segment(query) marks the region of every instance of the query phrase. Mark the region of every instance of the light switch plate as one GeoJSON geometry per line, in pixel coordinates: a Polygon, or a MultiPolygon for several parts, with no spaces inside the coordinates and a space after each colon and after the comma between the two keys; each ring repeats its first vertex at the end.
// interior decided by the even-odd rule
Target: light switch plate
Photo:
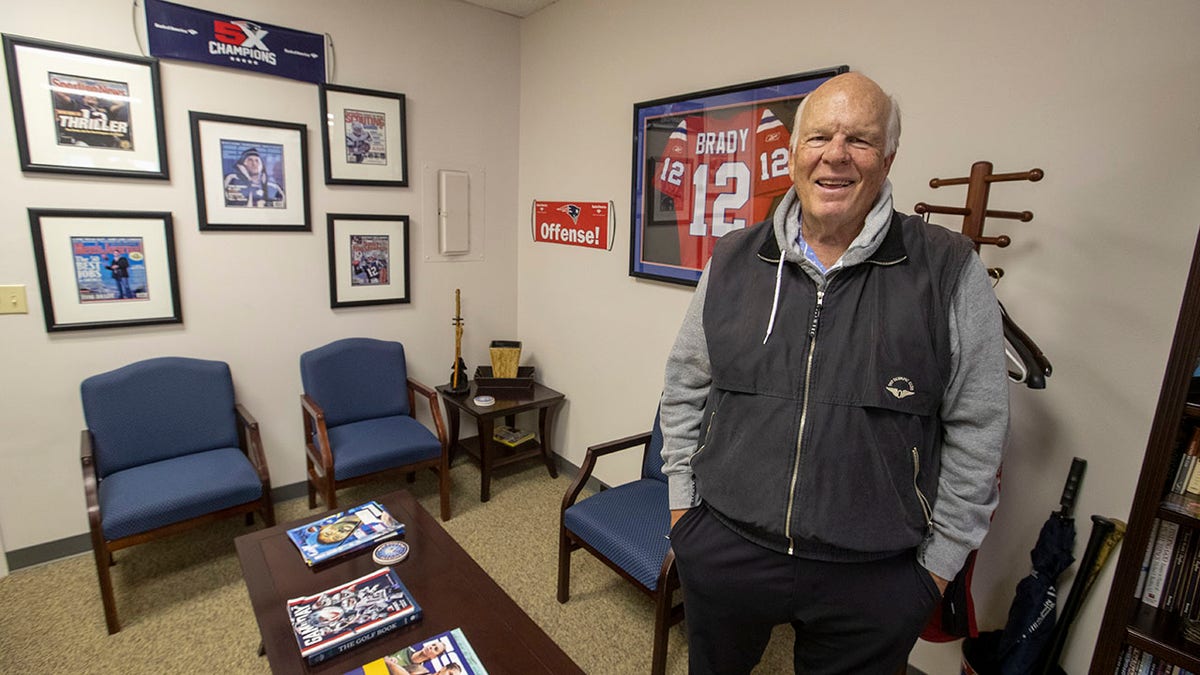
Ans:
{"type": "Polygon", "coordinates": [[[23,314],[28,313],[25,286],[23,285],[0,285],[0,314],[23,314]]]}

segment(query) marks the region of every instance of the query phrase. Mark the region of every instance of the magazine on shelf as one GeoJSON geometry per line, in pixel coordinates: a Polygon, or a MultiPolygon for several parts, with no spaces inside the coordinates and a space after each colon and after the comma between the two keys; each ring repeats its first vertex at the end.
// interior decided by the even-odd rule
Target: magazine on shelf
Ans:
{"type": "Polygon", "coordinates": [[[287,603],[287,610],[302,656],[311,666],[422,618],[422,611],[400,579],[391,568],[385,567],[341,585],[326,590],[318,594],[290,599],[287,603]]]}
{"type": "Polygon", "coordinates": [[[493,435],[494,440],[507,446],[514,447],[534,438],[534,432],[521,429],[505,425],[495,427],[493,435]]]}
{"type": "Polygon", "coordinates": [[[311,566],[341,555],[368,547],[380,541],[404,533],[404,525],[393,518],[382,505],[375,501],[371,501],[310,523],[288,530],[287,535],[297,547],[307,564],[311,566]]]}
{"type": "Polygon", "coordinates": [[[370,662],[361,667],[349,671],[344,675],[418,675],[444,673],[453,673],[457,675],[487,675],[487,671],[461,629],[455,628],[415,643],[395,653],[370,662]],[[453,668],[451,664],[458,664],[458,669],[453,668]]]}

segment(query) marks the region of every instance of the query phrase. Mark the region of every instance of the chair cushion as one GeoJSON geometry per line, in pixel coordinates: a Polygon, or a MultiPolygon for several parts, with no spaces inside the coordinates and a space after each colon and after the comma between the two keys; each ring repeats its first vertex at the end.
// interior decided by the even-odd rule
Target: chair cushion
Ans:
{"type": "Polygon", "coordinates": [[[366,419],[410,414],[407,391],[407,374],[404,348],[399,342],[362,338],[346,338],[300,355],[300,367],[303,389],[323,410],[327,426],[332,427],[366,419]]]}
{"type": "Polygon", "coordinates": [[[253,466],[238,448],[221,448],[138,466],[111,474],[98,484],[98,498],[104,535],[107,540],[119,539],[259,499],[262,495],[262,483],[253,466]]]}
{"type": "Polygon", "coordinates": [[[406,415],[398,415],[359,421],[330,428],[328,432],[334,459],[334,476],[338,481],[438,457],[441,452],[441,445],[437,437],[418,421],[406,415]]]}
{"type": "Polygon", "coordinates": [[[233,383],[228,365],[224,362],[176,357],[163,357],[141,361],[85,379],[80,386],[85,421],[92,434],[98,476],[102,478],[125,469],[191,453],[238,446],[233,383]]]}
{"type": "Polygon", "coordinates": [[[656,590],[660,570],[670,544],[666,537],[670,530],[670,516],[667,484],[653,479],[642,479],[601,491],[578,502],[564,511],[563,522],[565,527],[651,590],[656,590]]]}
{"type": "Polygon", "coordinates": [[[643,456],[641,477],[645,479],[653,479],[667,484],[667,478],[662,472],[663,460],[661,454],[664,442],[660,422],[660,414],[656,411],[651,433],[651,437],[643,456]]]}

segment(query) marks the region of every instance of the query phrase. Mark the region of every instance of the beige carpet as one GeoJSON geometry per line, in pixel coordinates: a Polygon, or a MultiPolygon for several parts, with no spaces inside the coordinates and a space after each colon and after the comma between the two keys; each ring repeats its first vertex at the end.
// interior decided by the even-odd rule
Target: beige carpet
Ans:
{"type": "MultiPolygon", "coordinates": [[[[0,673],[22,675],[59,672],[132,675],[138,673],[269,673],[267,662],[255,654],[260,640],[234,551],[233,538],[249,530],[239,518],[226,523],[118,552],[113,573],[122,632],[110,637],[106,633],[93,560],[90,553],[16,571],[0,581],[0,673]]],[[[652,601],[584,551],[574,553],[571,600],[563,606],[555,600],[558,514],[568,478],[551,479],[536,461],[503,468],[493,478],[491,500],[485,504],[478,502],[479,474],[475,464],[461,460],[452,468],[454,514],[445,528],[549,635],[588,673],[648,673],[653,616],[652,601]]],[[[428,471],[412,484],[381,482],[339,492],[342,505],[354,504],[398,487],[408,487],[428,510],[436,513],[436,480],[428,471]]],[[[790,629],[777,631],[757,673],[791,673],[790,629]]],[[[669,673],[686,673],[686,645],[681,625],[672,629],[668,660],[669,673]]],[[[280,523],[310,515],[303,498],[276,504],[277,519],[280,523]]],[[[506,673],[503,663],[486,663],[494,675],[506,673]]]]}

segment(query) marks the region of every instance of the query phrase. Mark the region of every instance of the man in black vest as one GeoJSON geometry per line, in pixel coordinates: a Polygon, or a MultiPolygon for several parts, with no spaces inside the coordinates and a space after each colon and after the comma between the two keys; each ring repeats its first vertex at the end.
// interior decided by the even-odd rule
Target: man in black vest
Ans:
{"type": "Polygon", "coordinates": [[[670,485],[671,537],[684,592],[691,673],[748,673],[759,660],[775,625],[789,623],[795,630],[795,670],[809,674],[898,672],[945,588],[983,538],[998,497],[996,476],[1009,420],[1001,317],[984,268],[966,237],[894,211],[888,174],[898,147],[900,124],[898,105],[875,82],[856,72],[831,78],[803,101],[793,125],[789,171],[794,184],[769,222],[728,233],[715,246],[668,360],[661,410],[664,468],[670,485]]]}

